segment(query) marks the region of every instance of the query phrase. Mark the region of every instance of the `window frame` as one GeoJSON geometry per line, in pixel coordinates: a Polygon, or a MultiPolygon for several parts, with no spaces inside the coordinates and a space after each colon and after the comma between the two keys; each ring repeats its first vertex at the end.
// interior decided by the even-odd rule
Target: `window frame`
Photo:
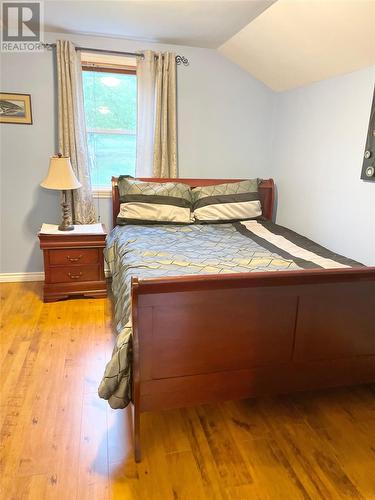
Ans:
{"type": "MultiPolygon", "coordinates": [[[[137,75],[136,66],[130,66],[111,64],[99,62],[89,62],[82,60],[81,63],[81,72],[87,71],[120,74],[137,75]]],[[[92,188],[92,193],[94,198],[112,198],[112,189],[111,185],[108,186],[96,186],[92,188]]]]}

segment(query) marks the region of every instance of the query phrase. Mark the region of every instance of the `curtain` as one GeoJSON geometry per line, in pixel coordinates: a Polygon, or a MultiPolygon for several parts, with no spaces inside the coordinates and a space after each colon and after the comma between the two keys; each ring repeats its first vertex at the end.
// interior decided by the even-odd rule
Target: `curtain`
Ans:
{"type": "Polygon", "coordinates": [[[70,157],[72,167],[82,187],[71,191],[70,201],[73,224],[89,224],[97,221],[91,187],[91,182],[89,165],[85,119],[83,104],[82,76],[81,63],[74,46],[70,41],[58,40],[56,45],[57,65],[58,103],[58,144],[59,152],[70,157]]]}
{"type": "Polygon", "coordinates": [[[144,58],[137,58],[137,145],[136,168],[136,177],[151,177],[153,169],[154,130],[155,110],[155,100],[156,60],[152,51],[144,51],[144,58]]]}
{"type": "Polygon", "coordinates": [[[165,53],[162,58],[162,54],[158,54],[156,61],[155,110],[154,154],[153,155],[153,173],[154,177],[177,177],[177,143],[176,120],[176,67],[175,54],[171,53],[165,53]]]}
{"type": "Polygon", "coordinates": [[[175,53],[155,53],[151,51],[144,51],[144,59],[139,59],[137,66],[138,104],[137,147],[137,155],[136,176],[141,177],[177,177],[177,136],[176,113],[176,70],[175,53]]]}

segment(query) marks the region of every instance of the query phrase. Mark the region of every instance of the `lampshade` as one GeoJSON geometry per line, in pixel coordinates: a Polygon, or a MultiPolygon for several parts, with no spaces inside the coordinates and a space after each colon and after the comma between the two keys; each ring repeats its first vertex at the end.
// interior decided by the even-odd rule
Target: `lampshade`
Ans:
{"type": "Polygon", "coordinates": [[[77,189],[77,188],[81,187],[81,184],[76,177],[73,171],[69,157],[57,156],[52,156],[50,159],[49,168],[47,176],[40,184],[43,187],[48,189],[65,190],[77,189]]]}

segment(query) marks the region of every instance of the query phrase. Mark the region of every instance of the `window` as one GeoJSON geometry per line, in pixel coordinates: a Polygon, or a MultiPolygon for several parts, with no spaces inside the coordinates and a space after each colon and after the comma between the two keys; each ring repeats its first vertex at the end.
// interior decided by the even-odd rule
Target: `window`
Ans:
{"type": "Polygon", "coordinates": [[[135,175],[136,151],[137,88],[136,81],[135,61],[127,58],[108,56],[100,56],[100,61],[94,56],[95,60],[90,59],[89,54],[82,54],[82,65],[84,105],[87,133],[87,138],[92,184],[94,191],[109,191],[111,183],[111,177],[122,174],[135,175]],[[126,64],[119,64],[121,59],[126,59],[126,64]]]}

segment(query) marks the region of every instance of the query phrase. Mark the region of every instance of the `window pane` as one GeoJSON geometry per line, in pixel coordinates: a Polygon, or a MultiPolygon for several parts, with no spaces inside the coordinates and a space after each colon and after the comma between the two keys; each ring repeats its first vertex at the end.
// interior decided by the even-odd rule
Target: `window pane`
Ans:
{"type": "Polygon", "coordinates": [[[98,186],[105,186],[110,184],[112,175],[116,176],[128,174],[134,176],[135,171],[136,149],[136,135],[126,135],[88,132],[88,144],[90,157],[96,159],[92,163],[91,169],[92,181],[93,185],[98,186]]]}
{"type": "Polygon", "coordinates": [[[127,74],[93,71],[83,71],[84,106],[88,136],[88,145],[93,186],[109,186],[112,175],[128,174],[133,176],[135,172],[136,150],[136,76],[127,74]]]}

